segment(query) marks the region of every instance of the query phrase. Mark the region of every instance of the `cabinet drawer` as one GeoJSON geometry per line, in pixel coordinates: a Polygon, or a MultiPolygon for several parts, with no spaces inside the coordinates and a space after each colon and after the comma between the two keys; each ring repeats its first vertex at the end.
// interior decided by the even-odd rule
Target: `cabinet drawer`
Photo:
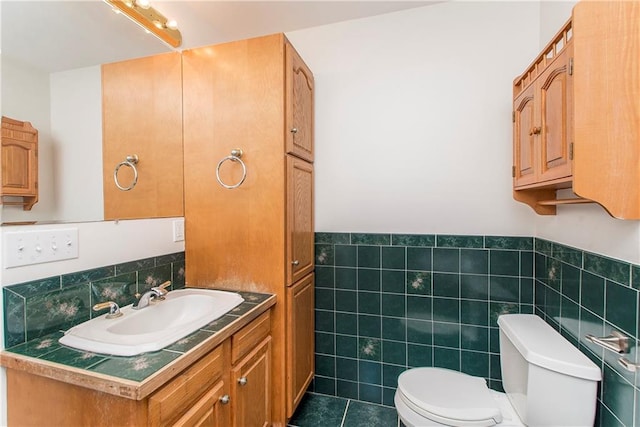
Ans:
{"type": "Polygon", "coordinates": [[[149,398],[149,425],[153,426],[166,425],[182,414],[184,410],[192,406],[193,402],[222,375],[223,365],[223,351],[221,345],[206,356],[172,380],[149,398]]]}
{"type": "Polygon", "coordinates": [[[268,310],[251,323],[232,336],[232,364],[251,350],[265,337],[270,333],[270,313],[268,310]]]}

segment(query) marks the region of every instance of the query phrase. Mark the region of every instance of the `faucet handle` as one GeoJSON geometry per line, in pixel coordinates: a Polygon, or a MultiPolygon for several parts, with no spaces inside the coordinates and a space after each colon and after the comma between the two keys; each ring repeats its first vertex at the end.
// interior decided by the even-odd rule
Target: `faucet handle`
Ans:
{"type": "Polygon", "coordinates": [[[158,295],[154,298],[157,300],[165,300],[164,296],[168,293],[168,290],[166,290],[167,287],[171,285],[171,281],[167,281],[155,287],[152,287],[151,290],[156,292],[157,294],[158,295]]]}
{"type": "Polygon", "coordinates": [[[101,303],[96,304],[91,308],[95,311],[99,311],[109,307],[109,313],[105,317],[108,319],[116,318],[121,316],[124,314],[120,310],[118,304],[112,301],[109,301],[101,303]]]}
{"type": "Polygon", "coordinates": [[[172,282],[169,280],[168,280],[157,286],[156,288],[163,289],[163,290],[170,286],[171,286],[172,282]]]}

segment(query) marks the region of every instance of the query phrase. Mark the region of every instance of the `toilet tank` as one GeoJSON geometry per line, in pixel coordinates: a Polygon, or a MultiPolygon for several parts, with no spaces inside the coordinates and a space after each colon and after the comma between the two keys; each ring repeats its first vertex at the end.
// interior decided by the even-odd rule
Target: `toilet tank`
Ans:
{"type": "Polygon", "coordinates": [[[596,406],[597,384],[602,378],[600,369],[581,352],[538,316],[530,314],[508,314],[498,317],[498,323],[500,330],[500,357],[503,387],[512,405],[520,417],[523,423],[530,427],[539,426],[558,427],[582,426],[589,427],[594,425],[596,406]]]}

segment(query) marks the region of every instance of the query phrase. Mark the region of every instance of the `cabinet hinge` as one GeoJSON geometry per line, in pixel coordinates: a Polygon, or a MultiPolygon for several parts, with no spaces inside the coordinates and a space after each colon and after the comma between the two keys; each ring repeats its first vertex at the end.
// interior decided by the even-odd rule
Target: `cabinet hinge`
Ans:
{"type": "Polygon", "coordinates": [[[569,146],[569,160],[573,160],[574,156],[574,144],[572,141],[569,146]]]}
{"type": "Polygon", "coordinates": [[[515,123],[515,115],[516,117],[515,111],[512,111],[512,122],[515,123]]]}
{"type": "Polygon", "coordinates": [[[515,178],[516,175],[515,174],[516,169],[515,166],[512,166],[512,178],[515,178]]]}
{"type": "Polygon", "coordinates": [[[573,75],[573,58],[570,58],[569,61],[568,73],[570,76],[573,75]]]}

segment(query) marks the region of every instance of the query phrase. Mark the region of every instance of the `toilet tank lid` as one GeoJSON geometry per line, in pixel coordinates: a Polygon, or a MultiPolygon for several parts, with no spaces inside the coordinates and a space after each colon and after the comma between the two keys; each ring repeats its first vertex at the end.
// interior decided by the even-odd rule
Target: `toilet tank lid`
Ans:
{"type": "Polygon", "coordinates": [[[602,377],[600,369],[587,357],[537,315],[529,314],[505,314],[498,317],[498,324],[500,328],[529,363],[560,373],[588,380],[600,381],[602,377]]]}

